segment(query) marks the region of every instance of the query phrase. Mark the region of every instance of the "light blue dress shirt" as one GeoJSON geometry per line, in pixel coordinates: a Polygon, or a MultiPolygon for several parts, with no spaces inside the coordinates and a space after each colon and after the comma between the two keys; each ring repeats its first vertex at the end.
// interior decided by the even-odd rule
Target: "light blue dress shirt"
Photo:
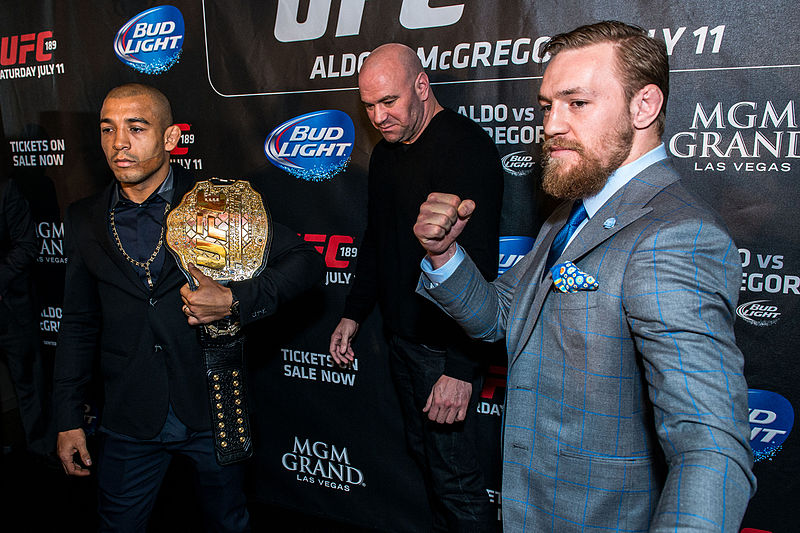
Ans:
{"type": "MultiPolygon", "coordinates": [[[[663,143],[640,157],[634,161],[619,168],[611,174],[602,190],[594,196],[582,199],[588,216],[578,227],[569,240],[567,246],[588,222],[614,194],[628,183],[634,177],[646,168],[655,163],[668,157],[663,143]]],[[[457,248],[456,252],[450,260],[438,269],[434,269],[427,256],[421,260],[421,268],[429,283],[425,283],[429,289],[447,280],[461,263],[465,256],[465,252],[456,244],[457,248]]]]}

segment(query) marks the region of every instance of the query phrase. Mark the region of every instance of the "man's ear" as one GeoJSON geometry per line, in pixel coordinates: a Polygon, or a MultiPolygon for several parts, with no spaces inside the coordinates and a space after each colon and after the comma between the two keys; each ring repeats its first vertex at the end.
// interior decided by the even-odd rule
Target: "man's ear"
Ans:
{"type": "Polygon", "coordinates": [[[664,104],[664,97],[660,88],[654,84],[648,84],[638,91],[631,100],[630,105],[630,111],[634,128],[639,129],[646,129],[654,123],[660,112],[664,104]]]}
{"type": "Polygon", "coordinates": [[[421,101],[425,101],[429,98],[430,92],[430,86],[429,79],[426,73],[423,71],[418,74],[415,80],[414,84],[414,88],[417,95],[421,101]]]}
{"type": "Polygon", "coordinates": [[[180,128],[176,125],[172,125],[167,127],[164,133],[164,142],[166,151],[172,151],[177,145],[180,140],[181,132],[180,128]]]}

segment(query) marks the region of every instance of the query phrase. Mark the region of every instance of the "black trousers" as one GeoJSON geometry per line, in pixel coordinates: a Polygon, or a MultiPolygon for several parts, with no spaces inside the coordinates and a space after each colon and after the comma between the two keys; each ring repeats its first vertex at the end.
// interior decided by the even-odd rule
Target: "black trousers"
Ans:
{"type": "Polygon", "coordinates": [[[250,531],[248,508],[243,488],[244,472],[243,462],[220,467],[215,460],[211,431],[195,432],[183,425],[170,409],[164,428],[156,438],[148,440],[135,439],[101,428],[102,443],[98,466],[98,479],[100,531],[119,533],[144,533],[162,482],[173,454],[183,455],[190,460],[196,472],[196,487],[203,506],[206,529],[210,532],[241,533],[250,531]]]}
{"type": "Polygon", "coordinates": [[[489,501],[483,474],[478,461],[475,443],[475,411],[482,384],[482,377],[477,378],[473,383],[473,389],[465,422],[450,424],[439,424],[428,419],[427,414],[422,411],[433,386],[442,375],[445,367],[446,353],[393,336],[390,340],[391,372],[403,413],[407,443],[411,455],[422,470],[434,518],[433,531],[470,532],[488,532],[497,530],[497,522],[489,501]]]}

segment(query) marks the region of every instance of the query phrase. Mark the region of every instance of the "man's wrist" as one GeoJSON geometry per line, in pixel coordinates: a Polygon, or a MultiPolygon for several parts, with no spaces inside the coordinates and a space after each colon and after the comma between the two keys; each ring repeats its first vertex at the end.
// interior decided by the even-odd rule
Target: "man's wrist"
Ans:
{"type": "Polygon", "coordinates": [[[457,245],[455,241],[444,251],[440,254],[431,254],[429,250],[428,257],[430,262],[434,269],[439,269],[449,261],[456,253],[457,249],[457,245]]]}
{"type": "Polygon", "coordinates": [[[425,288],[430,289],[446,281],[464,260],[465,254],[462,248],[455,243],[453,247],[454,251],[453,256],[446,260],[443,265],[435,268],[431,260],[430,255],[427,255],[421,260],[420,265],[425,281],[425,288]]]}
{"type": "Polygon", "coordinates": [[[229,307],[229,316],[234,320],[239,320],[240,316],[240,310],[239,308],[240,302],[233,290],[230,290],[231,298],[231,303],[229,307]]]}

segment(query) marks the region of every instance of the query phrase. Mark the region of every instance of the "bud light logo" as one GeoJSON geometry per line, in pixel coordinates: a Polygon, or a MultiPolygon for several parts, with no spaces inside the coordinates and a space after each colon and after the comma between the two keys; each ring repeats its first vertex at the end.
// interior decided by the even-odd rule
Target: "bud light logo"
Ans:
{"type": "Polygon", "coordinates": [[[266,156],[275,165],[298,178],[310,181],[323,181],[329,179],[346,168],[354,145],[355,131],[352,120],[346,113],[336,110],[324,110],[303,115],[292,119],[279,126],[269,134],[264,146],[266,156]]]}
{"type": "Polygon", "coordinates": [[[518,151],[505,155],[501,160],[502,166],[507,173],[513,176],[522,177],[528,175],[535,165],[534,157],[523,151],[518,151]]]}
{"type": "Polygon", "coordinates": [[[755,461],[765,460],[772,460],[781,449],[793,426],[794,416],[792,406],[788,400],[779,394],[770,391],[755,389],[748,390],[749,420],[751,430],[750,443],[753,450],[755,461]]]}
{"type": "Polygon", "coordinates": [[[525,236],[502,236],[499,242],[499,260],[498,275],[502,275],[507,270],[513,266],[527,254],[532,249],[534,242],[533,238],[525,236]]]}
{"type": "Polygon", "coordinates": [[[170,69],[178,60],[181,53],[184,36],[184,20],[182,14],[176,7],[166,5],[149,9],[137,15],[130,20],[118,31],[114,43],[114,49],[117,56],[120,60],[135,69],[146,74],[160,74],[170,69]]]}
{"type": "Polygon", "coordinates": [[[757,300],[739,305],[736,310],[736,314],[745,321],[750,324],[757,326],[771,326],[778,322],[781,315],[778,307],[771,304],[769,300],[757,300]]]}

